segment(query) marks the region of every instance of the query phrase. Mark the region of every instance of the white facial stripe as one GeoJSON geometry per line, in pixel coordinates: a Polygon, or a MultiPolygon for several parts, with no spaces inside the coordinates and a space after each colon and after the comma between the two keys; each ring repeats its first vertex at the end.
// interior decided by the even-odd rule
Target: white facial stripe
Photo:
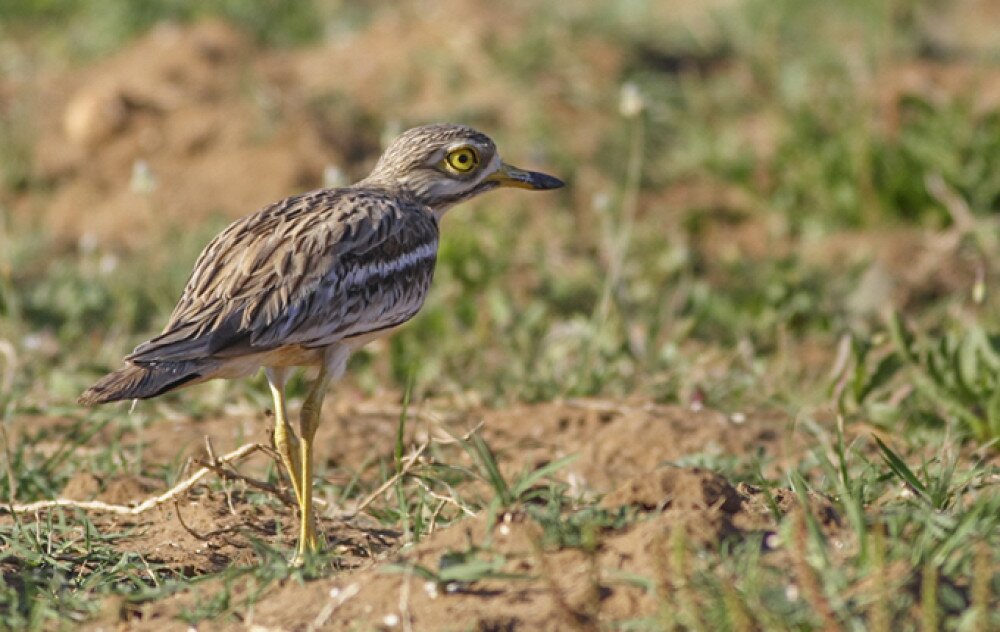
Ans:
{"type": "Polygon", "coordinates": [[[437,247],[437,242],[428,242],[409,252],[403,254],[393,259],[373,262],[351,269],[343,280],[343,285],[348,287],[366,284],[371,279],[377,276],[388,276],[422,261],[435,258],[437,247]]]}
{"type": "Polygon", "coordinates": [[[494,173],[500,169],[502,165],[502,160],[501,160],[498,152],[495,152],[488,166],[482,170],[478,181],[481,181],[494,173]]]}

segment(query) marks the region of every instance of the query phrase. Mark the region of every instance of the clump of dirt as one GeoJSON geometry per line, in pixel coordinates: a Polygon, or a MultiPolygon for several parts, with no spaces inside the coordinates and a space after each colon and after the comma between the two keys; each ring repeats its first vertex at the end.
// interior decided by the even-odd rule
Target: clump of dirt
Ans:
{"type": "Polygon", "coordinates": [[[116,504],[129,502],[133,499],[142,497],[152,492],[156,487],[149,481],[143,481],[134,476],[125,474],[110,477],[107,481],[103,482],[101,491],[96,495],[96,499],[104,502],[116,504]]]}
{"type": "Polygon", "coordinates": [[[716,507],[730,514],[741,510],[742,500],[738,492],[721,476],[699,468],[663,468],[648,475],[634,479],[613,491],[603,499],[602,504],[609,507],[628,506],[635,506],[647,511],[659,509],[704,509],[716,507]]]}
{"type": "Polygon", "coordinates": [[[64,486],[60,495],[63,498],[74,500],[92,500],[101,492],[102,482],[100,478],[89,472],[80,471],[74,474],[64,486]]]}

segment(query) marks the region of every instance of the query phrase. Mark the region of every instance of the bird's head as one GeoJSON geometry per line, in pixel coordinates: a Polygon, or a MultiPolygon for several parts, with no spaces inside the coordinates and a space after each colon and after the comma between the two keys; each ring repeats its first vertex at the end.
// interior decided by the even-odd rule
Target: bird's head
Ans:
{"type": "Polygon", "coordinates": [[[513,187],[534,190],[545,190],[563,187],[563,181],[546,174],[518,169],[502,161],[492,140],[487,136],[467,126],[452,124],[434,124],[410,129],[392,141],[364,182],[366,184],[398,187],[406,190],[417,200],[433,209],[438,216],[453,205],[498,187],[513,187]]]}

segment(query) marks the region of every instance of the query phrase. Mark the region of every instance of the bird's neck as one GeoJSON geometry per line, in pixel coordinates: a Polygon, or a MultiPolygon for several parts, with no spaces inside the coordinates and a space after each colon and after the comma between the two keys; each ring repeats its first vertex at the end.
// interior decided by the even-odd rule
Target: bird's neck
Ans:
{"type": "Polygon", "coordinates": [[[359,182],[355,186],[359,188],[373,188],[383,190],[394,196],[408,199],[419,205],[428,208],[439,220],[447,210],[462,200],[461,196],[454,199],[448,199],[434,193],[432,188],[417,182],[387,177],[374,173],[359,182]]]}
{"type": "Polygon", "coordinates": [[[372,174],[351,186],[354,188],[380,190],[395,198],[405,199],[425,209],[438,220],[453,206],[456,202],[446,202],[442,204],[440,200],[430,199],[426,192],[419,187],[415,187],[404,181],[390,180],[376,174],[372,174]]]}

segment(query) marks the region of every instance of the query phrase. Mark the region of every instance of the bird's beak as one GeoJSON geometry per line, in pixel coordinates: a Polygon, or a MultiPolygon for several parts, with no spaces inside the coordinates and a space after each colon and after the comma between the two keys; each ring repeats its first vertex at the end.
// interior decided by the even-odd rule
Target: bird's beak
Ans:
{"type": "Polygon", "coordinates": [[[547,190],[561,188],[565,184],[560,180],[552,176],[538,172],[522,170],[505,163],[498,170],[486,178],[486,181],[498,182],[500,187],[510,187],[534,190],[547,190]]]}

